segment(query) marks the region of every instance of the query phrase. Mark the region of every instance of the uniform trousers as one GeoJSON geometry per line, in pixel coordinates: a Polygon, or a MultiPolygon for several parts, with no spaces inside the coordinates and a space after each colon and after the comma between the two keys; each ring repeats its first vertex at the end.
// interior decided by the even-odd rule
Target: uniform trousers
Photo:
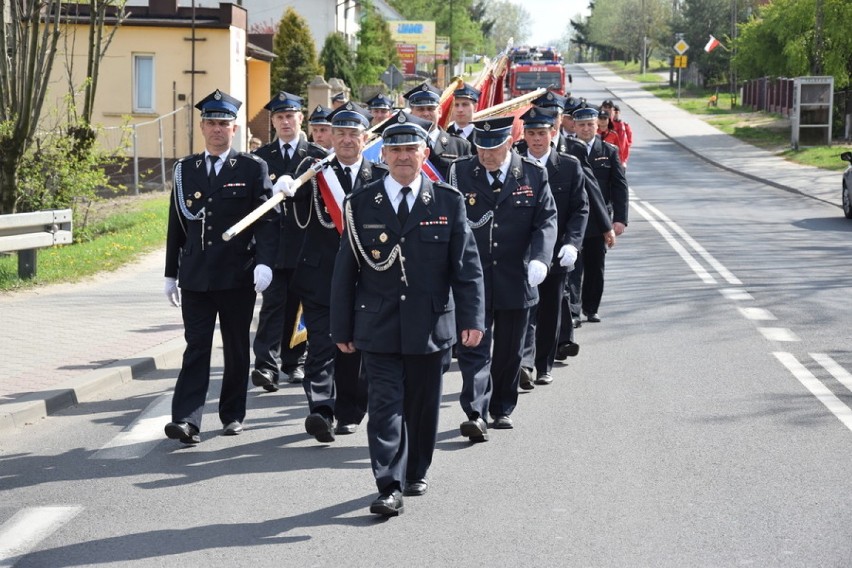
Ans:
{"type": "Polygon", "coordinates": [[[330,307],[303,298],[303,315],[310,345],[305,362],[305,377],[302,383],[305,391],[311,412],[329,413],[337,417],[339,422],[346,424],[358,424],[362,421],[367,409],[367,384],[361,372],[361,353],[348,354],[342,353],[332,340],[330,329],[330,307]]]}
{"type": "Polygon", "coordinates": [[[200,429],[203,410],[209,385],[213,335],[218,315],[223,345],[224,359],[223,379],[219,401],[219,418],[224,426],[235,420],[241,422],[245,419],[250,357],[250,329],[256,297],[253,287],[236,289],[200,292],[183,290],[181,307],[187,346],[184,352],[182,365],[175,388],[172,404],[172,421],[189,423],[200,429]]]}
{"type": "Polygon", "coordinates": [[[598,313],[604,287],[605,258],[607,250],[605,241],[602,235],[585,238],[575,268],[569,277],[572,286],[576,291],[578,308],[576,314],[578,318],[581,310],[585,314],[598,313]]]}
{"type": "MultiPolygon", "coordinates": [[[[554,273],[550,272],[543,282],[538,287],[539,303],[530,309],[530,316],[524,343],[524,351],[522,366],[528,368],[535,368],[538,374],[550,373],[553,367],[559,337],[562,314],[562,303],[567,273],[563,272],[554,273]]],[[[573,341],[573,332],[571,337],[573,341]]]]}
{"type": "Polygon", "coordinates": [[[279,359],[282,368],[298,365],[304,356],[306,348],[305,341],[291,348],[289,344],[295,325],[300,299],[290,288],[294,270],[274,268],[273,279],[268,288],[264,291],[253,348],[255,359],[255,368],[277,372],[279,359]]]}
{"type": "Polygon", "coordinates": [[[437,437],[439,413],[442,389],[443,362],[447,349],[428,354],[410,355],[368,352],[361,353],[368,384],[369,398],[369,416],[367,431],[371,463],[379,493],[403,488],[406,480],[415,481],[425,477],[431,464],[437,437]]]}
{"type": "Polygon", "coordinates": [[[496,310],[485,308],[485,331],[479,346],[471,348],[457,344],[458,363],[462,374],[463,383],[459,401],[464,411],[470,419],[477,415],[485,419],[487,412],[493,417],[511,414],[517,404],[518,395],[519,375],[530,309],[496,310]]]}

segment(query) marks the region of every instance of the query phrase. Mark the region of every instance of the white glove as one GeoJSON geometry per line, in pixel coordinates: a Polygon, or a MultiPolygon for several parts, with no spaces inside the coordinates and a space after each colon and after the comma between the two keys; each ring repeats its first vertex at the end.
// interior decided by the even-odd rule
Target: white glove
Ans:
{"type": "Polygon", "coordinates": [[[528,281],[529,285],[535,287],[541,284],[547,276],[548,268],[543,262],[536,260],[530,260],[528,267],[528,281]]]}
{"type": "Polygon", "coordinates": [[[578,254],[577,248],[570,244],[568,245],[563,245],[557,255],[560,260],[559,264],[569,270],[573,270],[578,254]]]}
{"type": "Polygon", "coordinates": [[[267,266],[259,263],[254,270],[254,276],[255,290],[258,294],[264,292],[270,284],[272,280],[272,270],[267,266]]]}
{"type": "Polygon", "coordinates": [[[174,307],[181,307],[181,299],[180,290],[178,287],[176,278],[165,277],[164,286],[164,292],[169,301],[174,307]]]}
{"type": "Polygon", "coordinates": [[[277,193],[283,193],[287,197],[292,197],[295,193],[296,190],[293,186],[294,179],[288,175],[283,175],[278,178],[273,185],[272,193],[273,197],[277,193]]]}

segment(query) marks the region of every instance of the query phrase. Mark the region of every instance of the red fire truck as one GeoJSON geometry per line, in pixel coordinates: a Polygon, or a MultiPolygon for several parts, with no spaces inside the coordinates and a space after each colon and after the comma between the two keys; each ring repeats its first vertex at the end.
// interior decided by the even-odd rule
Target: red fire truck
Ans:
{"type": "Polygon", "coordinates": [[[562,95],[566,95],[566,76],[562,56],[552,47],[518,47],[512,49],[509,55],[511,63],[508,73],[506,83],[510,98],[513,98],[540,88],[549,88],[562,95]]]}

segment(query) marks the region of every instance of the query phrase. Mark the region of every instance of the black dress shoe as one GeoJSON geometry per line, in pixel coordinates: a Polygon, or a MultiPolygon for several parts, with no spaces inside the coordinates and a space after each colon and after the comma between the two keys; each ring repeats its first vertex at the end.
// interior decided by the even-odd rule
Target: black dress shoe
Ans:
{"type": "Polygon", "coordinates": [[[225,425],[223,431],[223,435],[230,436],[234,436],[239,434],[243,432],[243,427],[240,422],[235,420],[225,425]]]}
{"type": "Polygon", "coordinates": [[[254,386],[261,387],[268,392],[274,392],[278,390],[278,386],[277,371],[273,371],[265,369],[254,369],[251,374],[251,380],[254,386]]]}
{"type": "Polygon", "coordinates": [[[587,315],[587,319],[589,322],[596,323],[601,321],[601,319],[598,314],[598,313],[595,312],[586,314],[587,315]]]}
{"type": "Polygon", "coordinates": [[[578,328],[582,327],[582,322],[580,318],[578,317],[574,317],[576,318],[572,318],[572,324],[575,329],[578,328]]]}
{"type": "Polygon", "coordinates": [[[471,419],[460,424],[461,435],[469,438],[472,443],[484,442],[488,440],[487,426],[484,420],[480,417],[476,417],[475,419],[471,419]]]}
{"type": "Polygon", "coordinates": [[[566,342],[564,343],[560,343],[557,348],[555,359],[559,361],[563,361],[569,357],[573,357],[578,355],[580,346],[576,343],[570,342],[566,342]]]}
{"type": "Polygon", "coordinates": [[[424,478],[413,481],[407,481],[403,493],[404,496],[420,496],[424,495],[427,491],[428,487],[428,481],[424,478]]]}
{"type": "Polygon", "coordinates": [[[389,493],[381,493],[378,498],[371,503],[370,510],[371,513],[381,515],[387,517],[392,517],[400,515],[404,512],[404,507],[402,494],[399,490],[395,490],[389,493]]]}
{"type": "Polygon", "coordinates": [[[320,442],[325,443],[329,443],[335,440],[333,425],[333,421],[320,413],[316,412],[310,414],[305,421],[305,429],[307,433],[313,436],[320,442]]]}
{"type": "Polygon", "coordinates": [[[535,383],[539,385],[550,385],[553,381],[553,377],[550,373],[546,372],[538,374],[537,379],[536,377],[535,383]]]}
{"type": "Polygon", "coordinates": [[[338,422],[333,432],[337,435],[347,435],[352,434],[356,432],[358,428],[358,424],[354,423],[349,423],[349,424],[338,421],[338,422]]]}
{"type": "Polygon", "coordinates": [[[287,381],[292,384],[300,383],[305,379],[304,367],[301,365],[295,365],[291,366],[285,366],[282,370],[288,377],[287,381]]]}
{"type": "Polygon", "coordinates": [[[532,369],[524,367],[520,367],[520,380],[519,385],[521,389],[526,390],[531,390],[535,388],[533,382],[532,369]]]}
{"type": "Polygon", "coordinates": [[[498,415],[493,420],[492,427],[496,429],[513,429],[513,423],[510,417],[506,415],[498,415]]]}
{"type": "Polygon", "coordinates": [[[164,428],[166,436],[171,439],[176,439],[185,444],[195,444],[200,443],[200,437],[198,428],[186,422],[169,422],[164,428]]]}

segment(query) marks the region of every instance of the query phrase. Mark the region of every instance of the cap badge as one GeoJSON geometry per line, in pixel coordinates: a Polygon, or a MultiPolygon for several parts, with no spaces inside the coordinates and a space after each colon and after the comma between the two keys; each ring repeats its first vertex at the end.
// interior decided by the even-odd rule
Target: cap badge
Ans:
{"type": "Polygon", "coordinates": [[[425,91],[424,92],[429,90],[428,86],[425,84],[424,83],[421,87],[421,91],[425,91]]]}
{"type": "Polygon", "coordinates": [[[491,127],[490,123],[486,122],[483,126],[483,130],[488,131],[490,131],[491,127]]]}
{"type": "Polygon", "coordinates": [[[535,109],[531,109],[530,113],[530,117],[536,117],[537,115],[535,109]]]}
{"type": "Polygon", "coordinates": [[[354,107],[352,103],[350,102],[348,102],[345,107],[348,110],[354,110],[354,107]]]}
{"type": "Polygon", "coordinates": [[[218,101],[222,99],[222,96],[219,90],[217,89],[214,94],[214,96],[213,98],[218,101]]]}
{"type": "Polygon", "coordinates": [[[553,94],[552,93],[548,93],[547,95],[547,99],[549,100],[553,100],[554,98],[553,94]]]}
{"type": "Polygon", "coordinates": [[[320,112],[322,111],[322,107],[323,106],[319,105],[315,108],[314,112],[320,112]]]}
{"type": "Polygon", "coordinates": [[[406,116],[404,112],[400,112],[398,116],[398,122],[401,123],[405,123],[407,120],[406,116]]]}

